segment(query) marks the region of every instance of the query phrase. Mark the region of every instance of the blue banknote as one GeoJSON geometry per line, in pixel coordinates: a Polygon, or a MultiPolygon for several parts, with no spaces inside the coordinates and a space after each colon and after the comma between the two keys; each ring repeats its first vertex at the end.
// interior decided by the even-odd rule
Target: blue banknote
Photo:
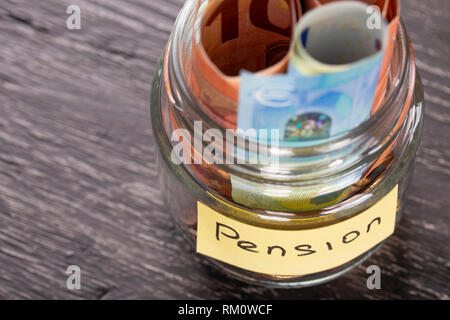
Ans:
{"type": "Polygon", "coordinates": [[[260,129],[279,129],[280,143],[305,143],[319,139],[325,139],[345,133],[359,125],[370,117],[378,81],[384,49],[387,39],[386,22],[380,18],[380,29],[371,29],[367,28],[367,5],[354,1],[328,4],[307,13],[299,22],[293,39],[295,43],[287,74],[263,77],[245,71],[241,71],[241,80],[238,111],[237,127],[245,131],[253,129],[255,139],[260,129]]]}
{"type": "Polygon", "coordinates": [[[325,139],[343,133],[357,126],[369,118],[380,71],[381,55],[375,59],[343,72],[327,74],[303,75],[296,71],[294,67],[290,66],[289,73],[267,77],[257,76],[248,72],[242,72],[239,102],[237,127],[242,130],[255,129],[256,137],[260,129],[278,129],[281,142],[304,142],[319,139],[325,139]]]}

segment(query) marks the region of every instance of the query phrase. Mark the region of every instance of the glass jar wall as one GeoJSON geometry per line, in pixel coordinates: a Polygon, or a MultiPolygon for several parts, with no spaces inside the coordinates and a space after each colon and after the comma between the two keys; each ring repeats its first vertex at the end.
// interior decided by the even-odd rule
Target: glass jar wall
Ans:
{"type": "MultiPolygon", "coordinates": [[[[241,148],[242,154],[249,154],[252,142],[248,141],[243,145],[237,145],[233,137],[227,136],[225,127],[203,110],[192,94],[186,74],[190,59],[195,1],[188,1],[178,17],[164,56],[159,63],[153,85],[151,107],[152,126],[157,147],[161,186],[167,212],[173,216],[179,228],[193,246],[198,242],[199,202],[228,219],[256,228],[263,234],[265,230],[294,231],[320,230],[341,224],[362,214],[384,199],[392,190],[397,188],[395,223],[400,221],[405,192],[412,175],[416,152],[420,141],[423,118],[423,91],[414,62],[413,53],[404,25],[400,24],[389,72],[388,88],[381,108],[368,120],[349,132],[325,141],[318,141],[305,147],[270,146],[269,154],[276,154],[279,160],[276,166],[270,163],[239,164],[237,149],[241,148]],[[217,129],[222,133],[222,146],[231,140],[236,148],[223,152],[227,161],[221,164],[205,158],[202,164],[179,163],[173,159],[174,146],[181,142],[173,137],[173,130],[183,128],[185,135],[193,139],[182,141],[191,145],[192,157],[200,153],[208,145],[205,141],[195,142],[196,121],[202,121],[201,134],[212,128],[217,129]],[[291,194],[295,201],[281,199],[286,193],[291,194]]],[[[332,279],[356,266],[382,245],[379,243],[338,265],[334,265],[326,270],[322,267],[312,271],[287,274],[274,266],[271,272],[259,272],[254,268],[247,268],[219,259],[207,257],[213,264],[228,274],[245,281],[275,287],[300,287],[318,284],[332,279]]]]}

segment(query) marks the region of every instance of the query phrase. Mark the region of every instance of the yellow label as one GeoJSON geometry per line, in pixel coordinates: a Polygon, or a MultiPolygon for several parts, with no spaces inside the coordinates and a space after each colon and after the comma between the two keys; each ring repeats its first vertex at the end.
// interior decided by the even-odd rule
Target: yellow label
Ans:
{"type": "Polygon", "coordinates": [[[296,276],[305,275],[327,270],[344,264],[359,256],[381,242],[394,232],[396,216],[398,185],[391,192],[369,209],[347,220],[325,227],[306,230],[277,230],[258,227],[250,225],[234,220],[219,213],[200,202],[198,204],[197,252],[246,270],[273,275],[296,276]]]}

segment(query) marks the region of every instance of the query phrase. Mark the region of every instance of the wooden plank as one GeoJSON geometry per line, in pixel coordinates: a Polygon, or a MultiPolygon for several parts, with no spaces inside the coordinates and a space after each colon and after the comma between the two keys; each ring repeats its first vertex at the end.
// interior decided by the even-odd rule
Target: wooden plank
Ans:
{"type": "Polygon", "coordinates": [[[149,118],[149,91],[155,67],[183,1],[151,0],[88,0],[66,1],[52,0],[28,2],[3,0],[0,4],[0,179],[0,298],[76,298],[99,299],[132,298],[209,298],[216,299],[275,298],[401,298],[448,299],[450,294],[449,229],[450,123],[450,59],[450,32],[447,26],[450,16],[450,2],[443,0],[403,0],[403,15],[415,47],[426,93],[426,121],[422,145],[416,168],[416,174],[407,196],[404,219],[395,234],[382,249],[361,266],[333,282],[318,287],[299,290],[278,290],[256,287],[231,280],[205,265],[199,257],[192,255],[162,207],[149,118]],[[73,2],[82,8],[82,30],[70,31],[65,28],[66,7],[73,2]],[[65,285],[65,269],[73,263],[82,268],[82,291],[69,291],[65,285]],[[366,267],[373,263],[382,267],[382,290],[369,291],[366,287],[366,267]]]}

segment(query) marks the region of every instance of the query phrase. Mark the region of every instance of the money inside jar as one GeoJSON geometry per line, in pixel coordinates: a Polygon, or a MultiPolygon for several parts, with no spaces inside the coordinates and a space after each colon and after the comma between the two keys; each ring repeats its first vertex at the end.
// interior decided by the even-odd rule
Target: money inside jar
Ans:
{"type": "Polygon", "coordinates": [[[160,178],[165,205],[200,254],[207,256],[222,269],[239,278],[273,286],[294,285],[302,286],[330,279],[362,261],[392,233],[401,215],[401,207],[421,133],[423,94],[415,67],[413,53],[404,25],[399,22],[399,1],[391,0],[368,1],[284,0],[192,0],[180,14],[167,47],[163,65],[154,82],[152,106],[152,123],[160,153],[160,178]]]}
{"type": "MultiPolygon", "coordinates": [[[[197,14],[192,46],[192,59],[188,75],[192,91],[207,114],[221,126],[233,129],[245,129],[273,128],[281,130],[282,141],[302,143],[326,138],[350,130],[368,118],[380,103],[385,93],[381,88],[386,86],[387,62],[392,52],[391,34],[396,32],[398,21],[398,1],[369,1],[365,4],[355,1],[305,1],[272,0],[262,1],[218,1],[198,2],[197,14]],[[315,23],[315,28],[310,28],[309,40],[317,55],[327,53],[330,59],[342,59],[319,64],[332,70],[308,70],[318,59],[304,59],[300,46],[306,39],[299,31],[305,23],[315,23]],[[296,102],[281,108],[264,107],[259,102],[268,96],[275,96],[275,105],[286,97],[296,102]],[[377,29],[367,29],[368,12],[379,16],[377,29]],[[331,39],[337,39],[330,50],[331,39]],[[328,31],[323,32],[326,23],[328,31]]],[[[198,178],[208,184],[211,188],[241,204],[262,209],[295,212],[321,209],[341,201],[350,195],[356,187],[332,187],[327,191],[299,187],[297,192],[285,192],[286,188],[278,185],[262,186],[250,181],[244,181],[207,162],[191,165],[191,169],[198,178]]],[[[371,171],[366,169],[354,183],[359,189],[371,171]]],[[[378,170],[391,155],[387,153],[371,167],[378,170]]]]}

